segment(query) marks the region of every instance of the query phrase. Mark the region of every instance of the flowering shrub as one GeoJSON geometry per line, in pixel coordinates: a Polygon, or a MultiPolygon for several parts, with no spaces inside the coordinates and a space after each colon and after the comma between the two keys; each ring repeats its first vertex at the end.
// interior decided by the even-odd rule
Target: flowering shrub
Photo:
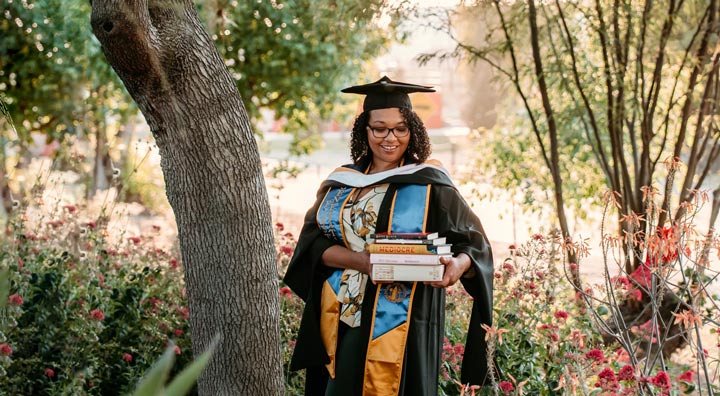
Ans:
{"type": "Polygon", "coordinates": [[[294,372],[290,371],[290,362],[293,352],[303,310],[305,304],[282,281],[297,242],[293,234],[286,231],[283,223],[277,222],[274,227],[275,245],[277,253],[278,273],[280,280],[280,289],[279,289],[281,309],[280,325],[283,366],[285,377],[286,395],[303,395],[305,379],[304,370],[294,372]]]}
{"type": "Polygon", "coordinates": [[[186,301],[184,296],[182,274],[173,255],[153,246],[152,231],[144,237],[135,236],[116,241],[109,241],[103,220],[97,221],[81,220],[81,211],[74,205],[65,205],[50,220],[44,219],[30,224],[22,212],[1,241],[0,268],[10,269],[10,294],[7,306],[0,315],[0,388],[4,394],[17,395],[44,394],[101,395],[130,393],[143,373],[161,354],[171,340],[176,344],[175,372],[191,360],[186,301]]]}

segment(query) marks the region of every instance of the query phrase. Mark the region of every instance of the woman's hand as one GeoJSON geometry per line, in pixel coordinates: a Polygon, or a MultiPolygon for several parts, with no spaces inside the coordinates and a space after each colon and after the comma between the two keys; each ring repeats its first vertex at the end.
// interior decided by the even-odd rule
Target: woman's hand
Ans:
{"type": "Polygon", "coordinates": [[[472,263],[470,257],[464,253],[460,253],[458,256],[446,258],[447,257],[440,258],[440,263],[446,266],[442,281],[430,282],[426,282],[424,283],[437,288],[445,288],[454,285],[462,276],[465,272],[469,270],[472,263]]]}

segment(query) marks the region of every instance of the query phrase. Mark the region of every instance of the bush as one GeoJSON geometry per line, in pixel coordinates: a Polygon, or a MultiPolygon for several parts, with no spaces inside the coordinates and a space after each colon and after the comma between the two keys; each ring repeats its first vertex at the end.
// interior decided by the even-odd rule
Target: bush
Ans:
{"type": "Polygon", "coordinates": [[[0,356],[0,366],[7,375],[0,375],[0,394],[7,395],[101,395],[130,393],[138,380],[163,351],[171,340],[176,344],[175,371],[191,362],[189,330],[187,324],[187,303],[184,295],[182,273],[177,260],[167,252],[154,247],[151,234],[145,238],[133,237],[114,242],[108,241],[103,218],[100,222],[81,221],[76,206],[66,205],[52,219],[26,225],[22,214],[2,241],[0,268],[10,268],[10,303],[2,312],[2,332],[0,340],[11,351],[0,356]]]}

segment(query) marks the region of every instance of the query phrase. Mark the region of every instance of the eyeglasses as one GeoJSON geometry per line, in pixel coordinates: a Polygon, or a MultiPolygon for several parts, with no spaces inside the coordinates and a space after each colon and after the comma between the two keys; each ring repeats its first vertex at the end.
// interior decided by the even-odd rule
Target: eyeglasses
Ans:
{"type": "Polygon", "coordinates": [[[379,127],[374,127],[368,126],[369,129],[371,129],[373,136],[380,139],[388,137],[391,132],[393,133],[395,137],[400,138],[406,137],[410,131],[407,126],[398,126],[393,128],[379,127]]]}

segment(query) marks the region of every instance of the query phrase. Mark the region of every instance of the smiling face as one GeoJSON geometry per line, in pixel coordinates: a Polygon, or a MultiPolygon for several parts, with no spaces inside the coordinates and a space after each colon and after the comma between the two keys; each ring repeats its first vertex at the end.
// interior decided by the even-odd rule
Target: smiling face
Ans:
{"type": "Polygon", "coordinates": [[[376,129],[381,128],[385,129],[404,128],[408,127],[402,114],[398,108],[387,108],[383,109],[370,110],[369,115],[368,126],[366,129],[369,147],[373,154],[372,167],[371,173],[378,172],[398,167],[408,147],[410,139],[410,133],[403,137],[397,137],[394,132],[390,133],[384,138],[378,138],[374,136],[372,128],[376,129]]]}

